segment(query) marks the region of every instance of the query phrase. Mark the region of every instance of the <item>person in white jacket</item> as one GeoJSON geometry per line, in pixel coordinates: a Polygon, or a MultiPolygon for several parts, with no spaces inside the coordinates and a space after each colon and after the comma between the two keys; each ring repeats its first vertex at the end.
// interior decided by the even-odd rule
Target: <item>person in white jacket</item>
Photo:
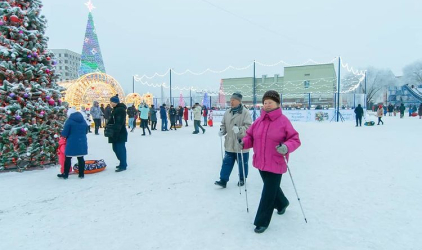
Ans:
{"type": "Polygon", "coordinates": [[[91,133],[90,129],[91,125],[91,121],[90,114],[89,110],[86,110],[85,106],[81,106],[81,108],[80,112],[83,116],[88,126],[87,131],[87,133],[91,133]]]}
{"type": "Polygon", "coordinates": [[[201,128],[203,133],[205,133],[205,129],[201,126],[201,110],[202,108],[199,103],[195,103],[194,107],[193,108],[194,122],[194,126],[195,132],[194,130],[193,134],[199,134],[199,128],[201,128]]]}

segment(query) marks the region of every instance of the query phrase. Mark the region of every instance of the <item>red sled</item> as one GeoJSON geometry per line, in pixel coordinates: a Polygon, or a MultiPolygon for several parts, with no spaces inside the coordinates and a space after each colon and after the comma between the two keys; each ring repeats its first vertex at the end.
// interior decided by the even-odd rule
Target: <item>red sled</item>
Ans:
{"type": "Polygon", "coordinates": [[[212,127],[213,125],[213,120],[208,120],[208,126],[212,127]]]}
{"type": "Polygon", "coordinates": [[[412,112],[412,117],[414,117],[418,116],[418,113],[414,112],[413,114],[412,112]]]}

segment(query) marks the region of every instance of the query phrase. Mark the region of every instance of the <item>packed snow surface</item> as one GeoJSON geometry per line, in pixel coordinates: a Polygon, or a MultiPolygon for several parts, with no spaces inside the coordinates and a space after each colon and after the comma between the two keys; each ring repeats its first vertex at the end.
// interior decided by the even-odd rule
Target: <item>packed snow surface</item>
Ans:
{"type": "Polygon", "coordinates": [[[262,234],[255,234],[253,222],[262,190],[262,181],[250,158],[250,173],[247,183],[249,210],[247,214],[245,190],[237,188],[238,172],[235,166],[226,190],[214,185],[214,181],[218,180],[221,166],[221,145],[217,126],[206,127],[206,134],[192,135],[193,124],[176,131],[153,131],[152,136],[142,136],[139,128],[129,135],[127,146],[129,170],[115,174],[114,169],[118,162],[106,137],[89,134],[89,155],[84,159],[104,159],[108,165],[106,170],[96,174],[88,175],[82,180],[71,174],[68,180],[57,179],[58,167],[20,173],[0,173],[0,249],[26,250],[69,249],[79,250],[88,249],[287,249],[368,249],[399,250],[422,249],[422,167],[420,158],[422,121],[417,117],[400,119],[396,117],[384,117],[384,125],[369,127],[355,127],[353,122],[337,123],[292,123],[300,135],[302,146],[291,155],[289,164],[308,222],[304,221],[289,175],[283,175],[281,186],[291,203],[284,215],[274,214],[269,228],[262,234]]]}

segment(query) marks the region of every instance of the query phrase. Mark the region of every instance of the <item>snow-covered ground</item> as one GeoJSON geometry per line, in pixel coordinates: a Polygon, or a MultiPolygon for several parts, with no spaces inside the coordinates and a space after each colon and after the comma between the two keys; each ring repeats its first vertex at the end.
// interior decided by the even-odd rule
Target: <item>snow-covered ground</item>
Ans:
{"type": "Polygon", "coordinates": [[[109,166],[104,172],[87,176],[82,181],[74,175],[67,180],[57,179],[58,167],[21,173],[0,173],[0,249],[29,249],[33,250],[62,249],[214,249],[392,249],[422,249],[422,167],[420,157],[422,120],[415,118],[386,117],[382,126],[356,128],[352,122],[342,123],[293,123],[300,134],[302,145],[291,157],[290,166],[308,221],[305,223],[288,174],[284,175],[281,185],[291,204],[283,216],[274,213],[270,226],[264,234],[254,234],[253,222],[260,198],[262,183],[257,170],[251,166],[247,184],[250,213],[246,212],[245,191],[240,196],[237,184],[237,170],[232,171],[232,179],[225,190],[214,185],[214,181],[218,180],[221,163],[220,139],[217,135],[218,127],[206,127],[206,134],[192,135],[193,126],[170,132],[153,131],[153,136],[141,136],[140,128],[131,134],[127,145],[129,166],[127,171],[120,173],[113,172],[117,162],[112,150],[105,137],[89,134],[89,155],[85,159],[104,159],[109,166]]]}

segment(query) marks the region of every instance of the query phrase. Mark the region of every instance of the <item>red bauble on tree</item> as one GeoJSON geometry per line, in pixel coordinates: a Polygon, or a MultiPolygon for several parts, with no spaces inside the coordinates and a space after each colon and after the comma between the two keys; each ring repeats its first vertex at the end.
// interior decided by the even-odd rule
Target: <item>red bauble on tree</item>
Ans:
{"type": "Polygon", "coordinates": [[[10,21],[15,22],[20,22],[20,20],[16,15],[12,15],[11,17],[10,15],[10,21]]]}

